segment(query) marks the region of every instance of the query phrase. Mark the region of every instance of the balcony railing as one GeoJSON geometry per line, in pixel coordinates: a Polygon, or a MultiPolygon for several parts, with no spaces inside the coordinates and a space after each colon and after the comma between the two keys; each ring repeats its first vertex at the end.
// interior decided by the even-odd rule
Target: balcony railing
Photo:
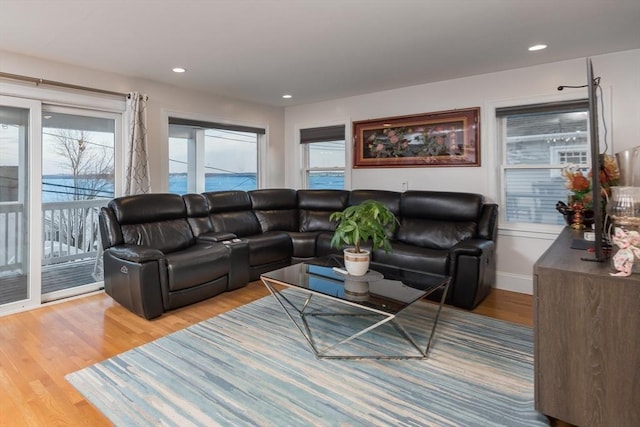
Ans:
{"type": "MultiPolygon", "coordinates": [[[[84,200],[42,203],[42,265],[44,266],[84,259],[92,259],[97,256],[99,244],[99,237],[98,216],[100,207],[106,205],[107,199],[84,200]]],[[[24,207],[21,202],[0,203],[0,268],[0,272],[9,271],[23,271],[25,255],[29,248],[24,244],[25,234],[23,221],[24,207]]]]}
{"type": "Polygon", "coordinates": [[[0,272],[15,270],[22,271],[23,254],[22,249],[24,247],[23,242],[23,204],[16,202],[8,202],[0,204],[0,272]]]}
{"type": "Polygon", "coordinates": [[[42,265],[54,264],[81,259],[96,258],[99,242],[98,216],[100,207],[106,205],[107,199],[93,199],[87,200],[44,203],[42,207],[43,214],[42,229],[43,242],[42,265]]]}

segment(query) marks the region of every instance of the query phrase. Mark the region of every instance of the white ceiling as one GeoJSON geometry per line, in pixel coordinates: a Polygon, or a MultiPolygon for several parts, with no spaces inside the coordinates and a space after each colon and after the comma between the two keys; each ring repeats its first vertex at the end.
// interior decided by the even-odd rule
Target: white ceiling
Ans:
{"type": "Polygon", "coordinates": [[[280,106],[300,104],[569,59],[640,48],[640,0],[113,0],[0,0],[0,49],[32,56],[156,81],[259,103],[280,106]],[[550,45],[546,50],[530,53],[526,47],[538,43],[550,45]],[[170,72],[173,66],[184,66],[189,72],[180,75],[170,72]],[[281,98],[286,92],[294,96],[289,101],[281,98]]]}

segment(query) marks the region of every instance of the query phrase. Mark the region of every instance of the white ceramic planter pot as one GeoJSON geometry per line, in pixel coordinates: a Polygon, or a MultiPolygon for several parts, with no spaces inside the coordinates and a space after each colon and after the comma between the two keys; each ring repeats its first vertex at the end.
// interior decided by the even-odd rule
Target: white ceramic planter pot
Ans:
{"type": "Polygon", "coordinates": [[[343,250],[344,261],[346,270],[349,274],[355,276],[361,276],[367,273],[369,268],[370,258],[370,252],[366,250],[361,250],[361,253],[355,253],[355,248],[347,248],[343,250]]]}

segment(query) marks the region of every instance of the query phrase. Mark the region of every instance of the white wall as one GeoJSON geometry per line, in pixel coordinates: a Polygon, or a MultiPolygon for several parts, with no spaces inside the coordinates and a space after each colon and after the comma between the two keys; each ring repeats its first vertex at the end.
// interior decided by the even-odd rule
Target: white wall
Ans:
{"type": "MultiPolygon", "coordinates": [[[[351,189],[370,188],[402,191],[402,182],[408,181],[409,189],[477,192],[485,195],[488,200],[498,200],[497,176],[500,164],[497,155],[494,109],[498,106],[540,102],[548,100],[586,97],[586,90],[575,89],[559,92],[555,89],[561,84],[578,85],[586,83],[585,57],[562,62],[380,92],[312,104],[288,107],[285,111],[285,164],[290,165],[285,173],[285,185],[291,187],[299,186],[300,153],[296,135],[301,127],[326,123],[345,122],[481,106],[481,167],[355,169],[350,171],[351,189]]],[[[605,105],[604,117],[608,118],[610,152],[616,152],[640,145],[640,49],[592,57],[595,75],[602,77],[605,105]]],[[[560,229],[552,227],[544,230],[514,231],[501,228],[498,243],[498,276],[497,287],[532,294],[532,265],[554,239],[560,229]]]]}
{"type": "Polygon", "coordinates": [[[15,74],[124,93],[136,91],[149,95],[147,116],[151,182],[153,192],[167,191],[168,186],[167,139],[167,114],[172,113],[194,115],[200,119],[266,127],[268,138],[268,152],[264,164],[267,165],[264,187],[278,187],[284,184],[284,135],[283,131],[284,109],[280,107],[272,107],[234,100],[199,91],[191,91],[160,83],[65,64],[42,60],[31,57],[0,51],[0,71],[15,74]]]}

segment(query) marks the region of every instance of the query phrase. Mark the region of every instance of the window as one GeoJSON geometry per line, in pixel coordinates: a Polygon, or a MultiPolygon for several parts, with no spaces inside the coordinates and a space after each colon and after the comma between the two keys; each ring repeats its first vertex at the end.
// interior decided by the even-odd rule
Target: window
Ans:
{"type": "Polygon", "coordinates": [[[211,191],[234,190],[253,190],[258,188],[258,167],[259,141],[265,133],[265,129],[170,118],[169,123],[169,192],[181,194],[211,191]]]}
{"type": "Polygon", "coordinates": [[[497,108],[498,127],[502,136],[502,192],[503,220],[512,223],[526,223],[563,225],[563,217],[556,211],[555,206],[558,201],[566,201],[568,193],[561,171],[568,164],[578,165],[585,174],[590,168],[590,156],[588,130],[588,104],[586,100],[518,107],[497,108]]]}
{"type": "Polygon", "coordinates": [[[300,139],[303,149],[303,188],[314,189],[344,189],[345,155],[345,125],[300,129],[300,139]]]}

